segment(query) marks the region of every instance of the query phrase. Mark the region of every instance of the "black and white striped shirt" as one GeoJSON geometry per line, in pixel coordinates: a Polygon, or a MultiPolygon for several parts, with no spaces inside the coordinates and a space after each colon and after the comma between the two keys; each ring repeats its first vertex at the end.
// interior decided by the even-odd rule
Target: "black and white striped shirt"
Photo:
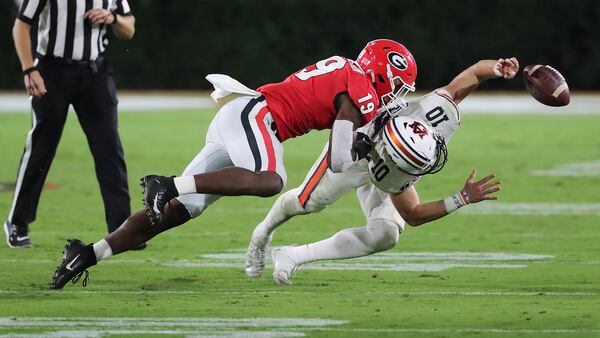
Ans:
{"type": "Polygon", "coordinates": [[[91,9],[98,8],[110,9],[123,16],[131,15],[130,7],[127,0],[24,0],[19,11],[18,18],[26,23],[31,24],[38,20],[37,46],[36,53],[41,56],[50,55],[61,58],[73,60],[94,60],[103,53],[108,43],[106,35],[106,25],[96,25],[84,18],[84,13],[91,9]]]}

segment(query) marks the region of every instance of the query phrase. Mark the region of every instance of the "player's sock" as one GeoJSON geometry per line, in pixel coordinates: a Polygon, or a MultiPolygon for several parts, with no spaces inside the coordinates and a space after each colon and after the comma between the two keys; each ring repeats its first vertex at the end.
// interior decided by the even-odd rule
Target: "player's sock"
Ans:
{"type": "Polygon", "coordinates": [[[310,262],[322,260],[341,259],[358,257],[367,255],[372,253],[372,249],[366,246],[354,236],[347,233],[347,229],[342,231],[327,239],[317,242],[290,248],[290,255],[297,264],[302,264],[310,262]]]}
{"type": "MultiPolygon", "coordinates": [[[[253,233],[253,240],[257,241],[262,240],[268,240],[272,235],[275,229],[280,225],[295,215],[306,213],[302,207],[297,197],[296,188],[281,195],[276,201],[264,220],[258,225],[256,227],[253,233]]],[[[255,243],[261,246],[262,243],[255,243]]]]}
{"type": "Polygon", "coordinates": [[[317,242],[290,248],[290,255],[297,264],[302,264],[314,261],[336,259],[344,259],[365,256],[370,254],[387,250],[393,247],[396,243],[398,239],[398,230],[396,226],[389,223],[382,226],[373,226],[345,229],[340,231],[330,238],[317,242]]]}
{"type": "Polygon", "coordinates": [[[112,256],[113,256],[113,253],[111,248],[108,242],[104,239],[103,239],[93,244],[93,250],[96,257],[96,261],[99,262],[112,256]]]}
{"type": "Polygon", "coordinates": [[[174,184],[177,190],[179,195],[192,194],[196,193],[197,192],[196,187],[194,176],[183,176],[181,177],[175,177],[174,180],[174,184]]]}

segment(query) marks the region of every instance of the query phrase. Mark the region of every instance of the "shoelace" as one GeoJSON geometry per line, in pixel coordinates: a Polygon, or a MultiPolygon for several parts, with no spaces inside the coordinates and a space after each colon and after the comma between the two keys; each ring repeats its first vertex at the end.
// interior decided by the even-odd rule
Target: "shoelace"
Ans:
{"type": "Polygon", "coordinates": [[[77,283],[83,274],[85,273],[85,276],[82,281],[82,286],[85,287],[86,287],[89,279],[89,273],[87,270],[87,269],[80,272],[71,279],[71,281],[73,284],[77,283]]]}
{"type": "Polygon", "coordinates": [[[255,246],[250,250],[250,255],[248,256],[249,260],[252,264],[260,263],[261,266],[264,266],[266,252],[266,248],[260,249],[257,245],[253,245],[255,246]]]}

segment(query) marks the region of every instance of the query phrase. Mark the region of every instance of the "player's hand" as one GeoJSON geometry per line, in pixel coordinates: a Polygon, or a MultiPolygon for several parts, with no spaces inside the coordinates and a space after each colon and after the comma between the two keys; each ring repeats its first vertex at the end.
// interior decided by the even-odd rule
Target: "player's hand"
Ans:
{"type": "Polygon", "coordinates": [[[365,134],[361,132],[357,132],[355,139],[353,143],[353,150],[356,155],[356,160],[360,160],[366,158],[368,159],[370,157],[368,155],[372,148],[372,142],[370,138],[365,134]]]}
{"type": "Polygon", "coordinates": [[[96,8],[88,11],[84,14],[84,17],[88,19],[93,24],[112,24],[115,22],[115,18],[110,10],[100,8],[96,8]]]}
{"type": "Polygon", "coordinates": [[[494,66],[494,73],[499,77],[503,77],[506,79],[511,79],[515,77],[519,69],[519,65],[518,61],[515,57],[511,57],[513,58],[499,59],[498,61],[494,66]]]}
{"type": "Polygon", "coordinates": [[[499,180],[491,181],[496,177],[493,173],[477,181],[475,178],[477,173],[474,168],[472,172],[465,183],[463,190],[467,195],[469,203],[477,203],[486,200],[496,200],[497,196],[492,195],[500,190],[501,190],[500,184],[502,183],[499,180]]]}
{"type": "Polygon", "coordinates": [[[46,94],[47,92],[44,81],[40,73],[36,69],[30,73],[24,76],[24,84],[28,94],[36,97],[40,97],[46,94]]]}

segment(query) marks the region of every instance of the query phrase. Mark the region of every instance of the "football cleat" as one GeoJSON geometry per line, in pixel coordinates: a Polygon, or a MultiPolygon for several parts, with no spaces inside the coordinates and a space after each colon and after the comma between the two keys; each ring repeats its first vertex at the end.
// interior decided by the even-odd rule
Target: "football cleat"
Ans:
{"type": "Polygon", "coordinates": [[[253,238],[251,240],[247,251],[246,256],[245,272],[248,277],[257,277],[261,276],[264,270],[265,266],[266,254],[267,248],[271,240],[271,237],[267,237],[267,240],[257,240],[253,238]]]}
{"type": "Polygon", "coordinates": [[[50,289],[62,289],[70,280],[74,284],[78,282],[82,275],[85,274],[82,283],[84,287],[88,285],[89,275],[87,268],[96,264],[96,256],[95,256],[92,245],[87,245],[83,242],[74,238],[73,240],[68,240],[63,252],[64,254],[61,263],[56,269],[49,286],[50,289]]]}
{"type": "Polygon", "coordinates": [[[142,178],[140,183],[143,190],[143,203],[147,214],[150,219],[152,225],[156,225],[160,223],[164,214],[164,209],[167,203],[169,203],[171,199],[179,195],[174,183],[173,177],[169,177],[156,175],[149,175],[142,178]]]}
{"type": "Polygon", "coordinates": [[[300,265],[295,262],[291,256],[289,251],[292,247],[288,246],[284,246],[274,249],[272,252],[273,264],[274,270],[272,275],[274,283],[281,285],[292,285],[292,279],[297,270],[299,269],[300,265]]]}
{"type": "Polygon", "coordinates": [[[6,237],[6,242],[9,248],[28,248],[33,246],[28,235],[28,226],[20,227],[10,223],[6,221],[3,226],[6,237]]]}

